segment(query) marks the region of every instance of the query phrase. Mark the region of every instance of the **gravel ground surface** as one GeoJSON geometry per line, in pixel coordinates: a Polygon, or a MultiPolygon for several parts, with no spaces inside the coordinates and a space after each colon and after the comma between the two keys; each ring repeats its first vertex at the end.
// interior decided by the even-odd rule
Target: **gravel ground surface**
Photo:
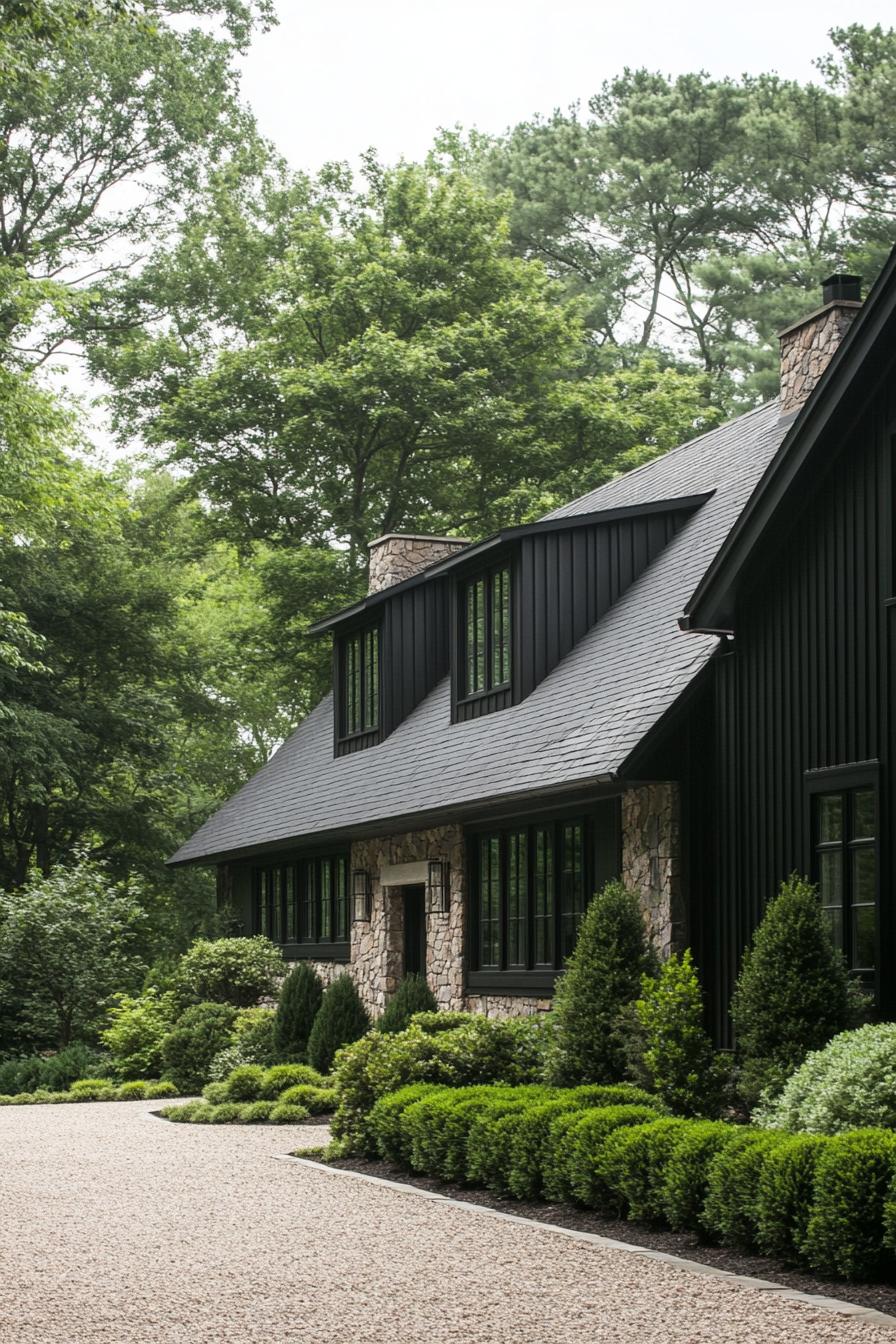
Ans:
{"type": "Polygon", "coordinates": [[[4,1108],[0,1113],[0,1335],[1,1344],[279,1344],[288,1340],[309,1344],[504,1344],[755,1344],[895,1344],[896,1330],[827,1312],[659,1263],[294,1163],[276,1162],[273,1156],[322,1142],[323,1130],[306,1127],[175,1126],[151,1117],[154,1102],[4,1108]]]}

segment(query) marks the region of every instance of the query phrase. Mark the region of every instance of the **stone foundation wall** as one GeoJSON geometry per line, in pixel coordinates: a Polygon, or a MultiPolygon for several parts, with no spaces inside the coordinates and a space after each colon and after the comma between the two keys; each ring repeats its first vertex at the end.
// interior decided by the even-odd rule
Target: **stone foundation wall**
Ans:
{"type": "Polygon", "coordinates": [[[466,1011],[480,1013],[486,1016],[503,1018],[525,1016],[540,1012],[549,1012],[553,1004],[551,999],[520,995],[472,994],[465,997],[464,1006],[466,1011]]]}
{"type": "Polygon", "coordinates": [[[366,1007],[374,1015],[381,1013],[402,977],[404,946],[403,913],[403,886],[384,886],[379,876],[383,867],[439,859],[450,862],[450,910],[446,914],[433,912],[426,906],[426,977],[440,1008],[456,1010],[463,1007],[464,865],[463,835],[459,827],[441,827],[356,842],[352,845],[351,868],[364,868],[370,873],[372,885],[371,920],[354,922],[351,935],[351,971],[366,1007]]]}
{"type": "Polygon", "coordinates": [[[626,790],[622,797],[622,882],[638,893],[646,929],[660,956],[664,959],[673,951],[683,950],[687,940],[686,915],[681,882],[680,841],[680,803],[678,786],[673,781],[646,785],[626,790]]]}

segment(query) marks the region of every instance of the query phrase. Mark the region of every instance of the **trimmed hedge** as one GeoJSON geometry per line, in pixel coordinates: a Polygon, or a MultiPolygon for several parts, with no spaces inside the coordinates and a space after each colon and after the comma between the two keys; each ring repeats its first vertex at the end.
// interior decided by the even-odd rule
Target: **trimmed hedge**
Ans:
{"type": "Polygon", "coordinates": [[[214,1124],[250,1124],[254,1123],[297,1124],[309,1119],[309,1111],[301,1106],[287,1104],[281,1101],[225,1102],[216,1105],[203,1100],[189,1102],[180,1106],[169,1106],[159,1112],[166,1119],[179,1123],[214,1124]]]}
{"type": "Polygon", "coordinates": [[[387,1160],[446,1181],[464,1180],[524,1199],[571,1200],[611,1217],[623,1216],[692,1230],[723,1244],[754,1249],[827,1274],[859,1280],[884,1273],[896,1248],[896,1135],[877,1129],[830,1137],[794,1135],[725,1123],[667,1117],[658,1101],[633,1087],[443,1086],[419,1081],[380,1098],[369,1115],[374,1152],[387,1160]]]}

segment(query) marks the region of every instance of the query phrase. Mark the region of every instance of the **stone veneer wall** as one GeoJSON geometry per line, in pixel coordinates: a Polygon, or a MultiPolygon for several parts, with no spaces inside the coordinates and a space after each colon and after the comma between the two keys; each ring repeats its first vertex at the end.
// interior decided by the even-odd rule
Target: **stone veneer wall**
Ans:
{"type": "Polygon", "coordinates": [[[687,937],[685,905],[681,885],[679,788],[673,781],[646,785],[626,790],[622,797],[622,882],[638,893],[646,928],[660,956],[665,959],[673,951],[683,950],[687,937]]]}
{"type": "Polygon", "coordinates": [[[780,333],[781,376],[780,399],[780,414],[785,415],[801,407],[815,386],[862,306],[859,302],[839,300],[820,310],[803,321],[780,333]]]}
{"type": "Polygon", "coordinates": [[[461,1009],[463,1005],[464,869],[463,835],[460,827],[441,827],[394,835],[353,843],[350,867],[367,869],[372,879],[372,910],[370,922],[353,922],[351,938],[351,971],[366,1007],[374,1015],[381,1013],[403,974],[403,887],[382,887],[379,870],[384,866],[425,861],[431,859],[447,859],[450,864],[451,909],[445,914],[426,911],[426,977],[441,1009],[461,1009]]]}
{"type": "Polygon", "coordinates": [[[427,566],[445,558],[469,544],[465,539],[403,534],[387,534],[369,544],[369,571],[368,592],[372,594],[409,578],[427,566]]]}

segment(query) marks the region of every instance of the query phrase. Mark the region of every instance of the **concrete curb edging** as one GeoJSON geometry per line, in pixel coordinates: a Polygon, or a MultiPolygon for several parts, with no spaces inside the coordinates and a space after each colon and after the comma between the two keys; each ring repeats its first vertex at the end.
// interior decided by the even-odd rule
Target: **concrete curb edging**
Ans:
{"type": "Polygon", "coordinates": [[[563,1236],[607,1249],[618,1251],[665,1263],[680,1270],[699,1275],[725,1280],[732,1285],[758,1290],[820,1310],[892,1328],[896,1327],[896,1317],[835,1298],[811,1294],[770,1281],[741,1275],[668,1253],[620,1241],[597,1234],[568,1228],[497,1210],[472,1202],[457,1199],[413,1185],[288,1154],[276,1154],[273,1160],[302,1165],[339,1177],[347,1177],[498,1219],[563,1236]]]}

